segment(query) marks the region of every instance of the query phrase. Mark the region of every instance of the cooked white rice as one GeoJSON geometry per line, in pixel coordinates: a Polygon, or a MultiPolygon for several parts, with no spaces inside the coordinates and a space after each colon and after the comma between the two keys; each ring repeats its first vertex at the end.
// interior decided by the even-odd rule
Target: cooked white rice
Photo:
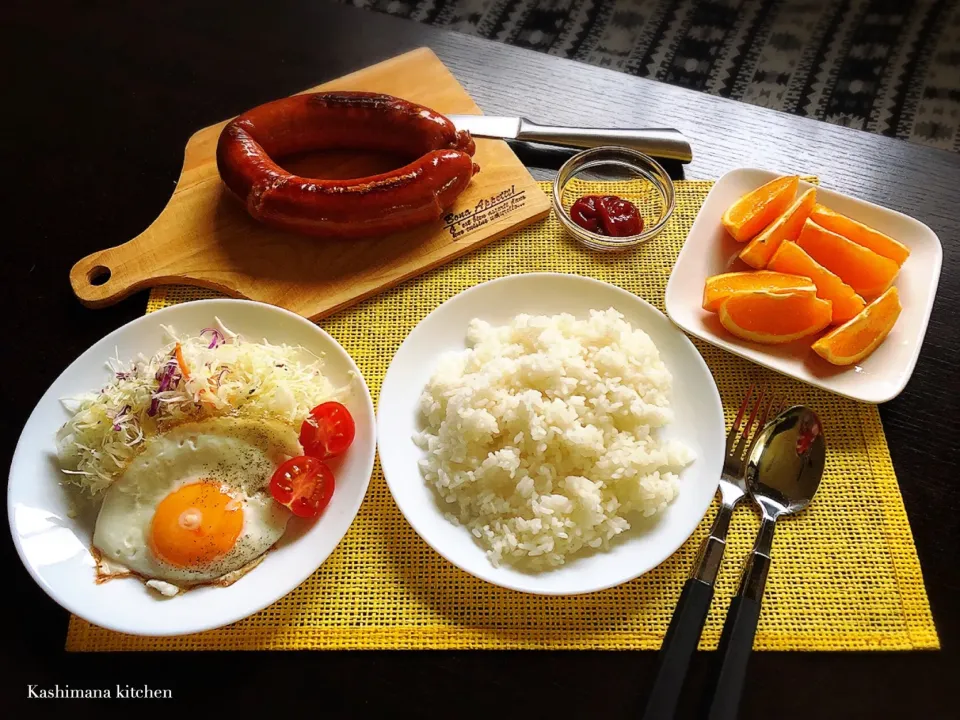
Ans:
{"type": "Polygon", "coordinates": [[[448,509],[447,518],[467,526],[495,566],[504,562],[536,570],[556,568],[583,548],[606,549],[616,536],[630,528],[629,513],[651,516],[665,509],[678,493],[678,470],[693,460],[693,453],[680,442],[658,440],[656,430],[674,419],[669,405],[672,377],[647,333],[633,327],[613,308],[591,312],[588,320],[579,320],[568,314],[545,316],[518,315],[508,326],[496,327],[477,319],[468,325],[468,350],[445,355],[421,396],[420,409],[427,429],[413,438],[427,453],[420,463],[423,475],[448,509]]]}

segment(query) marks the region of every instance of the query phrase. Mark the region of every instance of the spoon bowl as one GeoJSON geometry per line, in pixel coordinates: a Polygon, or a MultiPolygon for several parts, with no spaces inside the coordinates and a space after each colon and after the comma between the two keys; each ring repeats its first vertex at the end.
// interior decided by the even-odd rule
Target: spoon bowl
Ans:
{"type": "Polygon", "coordinates": [[[757,437],[748,456],[745,475],[745,481],[749,492],[761,508],[764,516],[771,519],[800,512],[809,505],[819,487],[825,463],[826,445],[820,420],[811,409],[801,406],[792,406],[769,423],[757,437]]]}

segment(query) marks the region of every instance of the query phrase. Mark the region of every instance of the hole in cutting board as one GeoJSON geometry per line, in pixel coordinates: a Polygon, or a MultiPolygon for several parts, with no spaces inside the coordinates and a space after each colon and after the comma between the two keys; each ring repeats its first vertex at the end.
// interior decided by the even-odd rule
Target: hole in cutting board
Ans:
{"type": "Polygon", "coordinates": [[[334,150],[308,152],[282,158],[277,162],[284,170],[304,177],[322,179],[349,179],[387,172],[403,166],[411,160],[392,155],[360,151],[334,150]]]}
{"type": "Polygon", "coordinates": [[[111,271],[108,267],[101,265],[97,265],[90,269],[87,274],[88,282],[93,286],[101,286],[107,283],[111,277],[111,271]]]}

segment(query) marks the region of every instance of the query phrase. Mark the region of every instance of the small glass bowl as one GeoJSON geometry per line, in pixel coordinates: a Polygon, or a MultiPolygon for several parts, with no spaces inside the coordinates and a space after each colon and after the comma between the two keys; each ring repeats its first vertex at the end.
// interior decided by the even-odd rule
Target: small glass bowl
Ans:
{"type": "Polygon", "coordinates": [[[570,158],[560,169],[553,187],[552,199],[554,211],[568,232],[587,247],[601,251],[616,251],[637,246],[655,237],[660,233],[675,209],[675,192],[673,183],[664,168],[651,157],[629,148],[617,146],[604,146],[583,151],[570,158]],[[644,230],[639,234],[622,237],[612,237],[591,232],[574,223],[569,214],[570,208],[576,200],[586,194],[598,194],[596,189],[588,188],[588,183],[608,183],[601,194],[616,195],[635,204],[644,222],[644,230]]]}

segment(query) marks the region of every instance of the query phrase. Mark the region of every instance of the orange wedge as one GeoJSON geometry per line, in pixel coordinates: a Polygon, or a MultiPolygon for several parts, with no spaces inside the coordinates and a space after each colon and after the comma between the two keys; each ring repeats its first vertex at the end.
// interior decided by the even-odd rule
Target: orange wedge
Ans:
{"type": "Polygon", "coordinates": [[[845,366],[858,362],[870,354],[882,343],[896,323],[902,309],[897,288],[892,286],[854,318],[820,338],[812,345],[812,349],[831,364],[845,366]]]}
{"type": "Polygon", "coordinates": [[[816,189],[811,187],[804,193],[777,219],[749,243],[739,255],[742,260],[752,267],[759,269],[765,268],[782,242],[786,240],[796,240],[800,233],[806,220],[810,215],[815,205],[816,189]]]}
{"type": "Polygon", "coordinates": [[[719,306],[719,318],[722,325],[735,336],[758,343],[773,344],[787,343],[820,331],[830,323],[832,317],[831,302],[817,297],[815,291],[805,290],[771,291],[759,290],[733,294],[719,306]]]}
{"type": "Polygon", "coordinates": [[[840,324],[856,316],[865,306],[864,300],[836,275],[819,264],[794,242],[782,242],[767,266],[778,273],[786,273],[811,279],[816,286],[818,297],[832,301],[832,324],[840,324]]]}
{"type": "Polygon", "coordinates": [[[752,238],[784,212],[791,203],[797,190],[799,181],[799,176],[786,176],[774,180],[744,195],[726,210],[721,219],[723,225],[737,241],[744,242],[752,238]]]}
{"type": "Polygon", "coordinates": [[[811,217],[815,222],[826,229],[841,235],[855,243],[867,248],[880,255],[894,261],[901,266],[910,254],[910,250],[906,246],[892,238],[870,227],[818,204],[812,212],[811,217]]]}
{"type": "Polygon", "coordinates": [[[816,290],[814,283],[806,277],[799,277],[795,274],[787,274],[779,272],[758,271],[756,272],[734,272],[717,275],[707,278],[705,283],[702,308],[706,310],[716,312],[724,301],[732,295],[738,292],[757,290],[816,290]]]}
{"type": "Polygon", "coordinates": [[[808,219],[805,224],[797,242],[813,259],[837,275],[857,293],[866,298],[876,297],[885,291],[892,283],[899,271],[899,266],[893,261],[849,240],[843,236],[825,229],[808,219]]]}

